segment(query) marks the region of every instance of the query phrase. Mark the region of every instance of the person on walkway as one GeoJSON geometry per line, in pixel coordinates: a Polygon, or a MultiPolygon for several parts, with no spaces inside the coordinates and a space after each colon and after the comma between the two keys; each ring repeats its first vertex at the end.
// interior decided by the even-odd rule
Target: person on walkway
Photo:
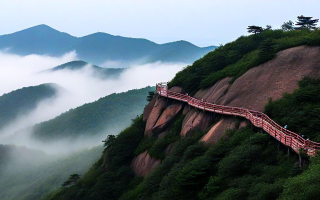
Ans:
{"type": "Polygon", "coordinates": [[[285,125],[284,128],[287,129],[287,125],[285,125]]]}

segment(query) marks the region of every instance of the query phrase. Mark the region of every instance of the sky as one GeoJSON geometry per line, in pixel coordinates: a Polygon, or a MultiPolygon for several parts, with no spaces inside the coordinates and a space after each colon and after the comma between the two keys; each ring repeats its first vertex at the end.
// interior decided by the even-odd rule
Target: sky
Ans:
{"type": "Polygon", "coordinates": [[[98,31],[121,36],[139,38],[145,38],[160,44],[173,41],[181,40],[185,40],[202,47],[206,46],[224,44],[232,41],[242,35],[247,35],[246,28],[249,25],[257,25],[261,26],[270,25],[275,28],[279,28],[283,22],[290,20],[295,21],[298,15],[312,16],[316,18],[320,18],[320,0],[314,0],[303,1],[299,0],[187,0],[85,0],[0,0],[0,35],[11,33],[30,27],[41,24],[45,24],[63,32],[66,32],[74,36],[81,37],[98,31]]]}

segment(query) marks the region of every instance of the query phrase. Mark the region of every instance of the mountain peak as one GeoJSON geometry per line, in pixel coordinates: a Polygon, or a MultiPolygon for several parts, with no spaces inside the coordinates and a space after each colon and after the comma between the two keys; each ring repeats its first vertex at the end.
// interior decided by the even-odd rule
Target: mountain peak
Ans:
{"type": "Polygon", "coordinates": [[[41,25],[38,25],[22,30],[14,33],[23,33],[28,32],[36,33],[43,32],[41,33],[46,32],[52,32],[61,33],[61,32],[49,26],[44,24],[39,24],[41,25]]]}

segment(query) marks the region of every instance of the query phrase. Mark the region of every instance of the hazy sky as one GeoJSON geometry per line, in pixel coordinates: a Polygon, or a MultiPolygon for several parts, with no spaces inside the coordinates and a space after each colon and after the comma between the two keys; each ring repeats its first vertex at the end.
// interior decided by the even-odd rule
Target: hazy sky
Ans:
{"type": "Polygon", "coordinates": [[[297,0],[0,0],[0,35],[11,33],[26,28],[40,24],[46,24],[56,29],[78,37],[90,34],[98,31],[123,36],[149,39],[158,43],[162,43],[179,40],[187,40],[199,46],[217,45],[232,41],[241,35],[246,35],[246,27],[249,25],[258,25],[263,26],[268,25],[277,28],[285,21],[292,20],[294,21],[298,15],[312,16],[316,18],[320,18],[320,0],[309,0],[305,1],[297,0]]]}

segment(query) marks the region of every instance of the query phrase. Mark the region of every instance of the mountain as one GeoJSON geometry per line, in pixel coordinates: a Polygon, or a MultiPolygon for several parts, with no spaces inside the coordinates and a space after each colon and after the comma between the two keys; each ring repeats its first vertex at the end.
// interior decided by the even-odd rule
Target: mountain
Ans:
{"type": "Polygon", "coordinates": [[[41,55],[45,54],[49,54],[56,55],[55,52],[60,53],[65,46],[75,45],[77,38],[65,33],[60,32],[48,26],[44,25],[39,25],[34,27],[33,27],[20,31],[10,34],[0,36],[0,49],[4,49],[9,48],[9,52],[20,55],[37,54],[41,55]]]}
{"type": "Polygon", "coordinates": [[[109,136],[105,142],[105,153],[94,167],[89,170],[86,175],[71,186],[62,188],[52,193],[50,199],[133,199],[237,199],[314,199],[320,195],[319,187],[320,161],[319,150],[314,158],[307,156],[317,145],[309,149],[311,141],[320,142],[319,118],[320,80],[320,30],[310,31],[306,30],[300,31],[266,30],[261,33],[248,36],[241,36],[236,40],[218,48],[179,72],[169,84],[170,92],[177,92],[180,101],[156,95],[145,108],[142,116],[135,118],[131,126],[116,136],[109,136]],[[300,141],[300,148],[296,149],[296,140],[290,135],[280,139],[278,135],[270,135],[263,131],[278,133],[275,129],[285,131],[282,127],[288,124],[289,130],[305,136],[300,141]],[[219,105],[237,107],[222,113],[199,109],[200,102],[208,102],[216,105],[219,110],[219,105]],[[280,127],[268,129],[259,116],[259,112],[265,112],[273,118],[280,127]],[[243,107],[258,116],[248,119],[237,116],[229,116],[230,112],[235,112],[243,107]],[[195,104],[192,98],[190,106],[181,100],[186,91],[192,97],[199,99],[199,104],[195,104]],[[291,146],[283,145],[283,140],[291,140],[291,146]]]}
{"type": "Polygon", "coordinates": [[[51,84],[42,84],[37,86],[25,87],[0,96],[0,129],[2,128],[17,117],[27,113],[36,107],[39,102],[45,99],[51,98],[56,94],[58,85],[50,83],[51,84]]]}
{"type": "Polygon", "coordinates": [[[91,67],[93,70],[94,75],[95,75],[101,78],[118,78],[120,75],[124,70],[123,68],[102,68],[98,66],[90,64],[84,61],[79,60],[77,61],[73,61],[66,63],[63,64],[47,70],[43,72],[47,72],[50,71],[52,72],[66,69],[71,70],[80,70],[87,66],[91,67]]]}
{"type": "Polygon", "coordinates": [[[146,104],[146,97],[149,91],[154,90],[154,87],[145,87],[147,88],[131,90],[121,93],[114,93],[91,103],[88,103],[77,108],[70,110],[51,120],[38,124],[33,127],[34,134],[33,137],[39,140],[51,141],[68,138],[76,138],[81,136],[95,136],[101,134],[102,131],[107,130],[113,130],[113,132],[119,131],[125,127],[130,125],[131,119],[135,118],[139,114],[146,104]]]}
{"type": "Polygon", "coordinates": [[[174,42],[160,45],[146,39],[132,38],[111,35],[106,33],[100,33],[100,32],[77,38],[66,33],[60,32],[46,25],[39,25],[14,33],[0,36],[0,49],[7,49],[9,52],[21,55],[36,54],[42,55],[46,54],[55,56],[59,56],[71,51],[75,50],[79,58],[95,64],[102,64],[107,61],[117,61],[142,64],[148,62],[162,61],[165,62],[180,62],[191,63],[203,56],[207,53],[215,49],[215,46],[202,48],[196,46],[188,42],[182,41],[174,42]]]}

